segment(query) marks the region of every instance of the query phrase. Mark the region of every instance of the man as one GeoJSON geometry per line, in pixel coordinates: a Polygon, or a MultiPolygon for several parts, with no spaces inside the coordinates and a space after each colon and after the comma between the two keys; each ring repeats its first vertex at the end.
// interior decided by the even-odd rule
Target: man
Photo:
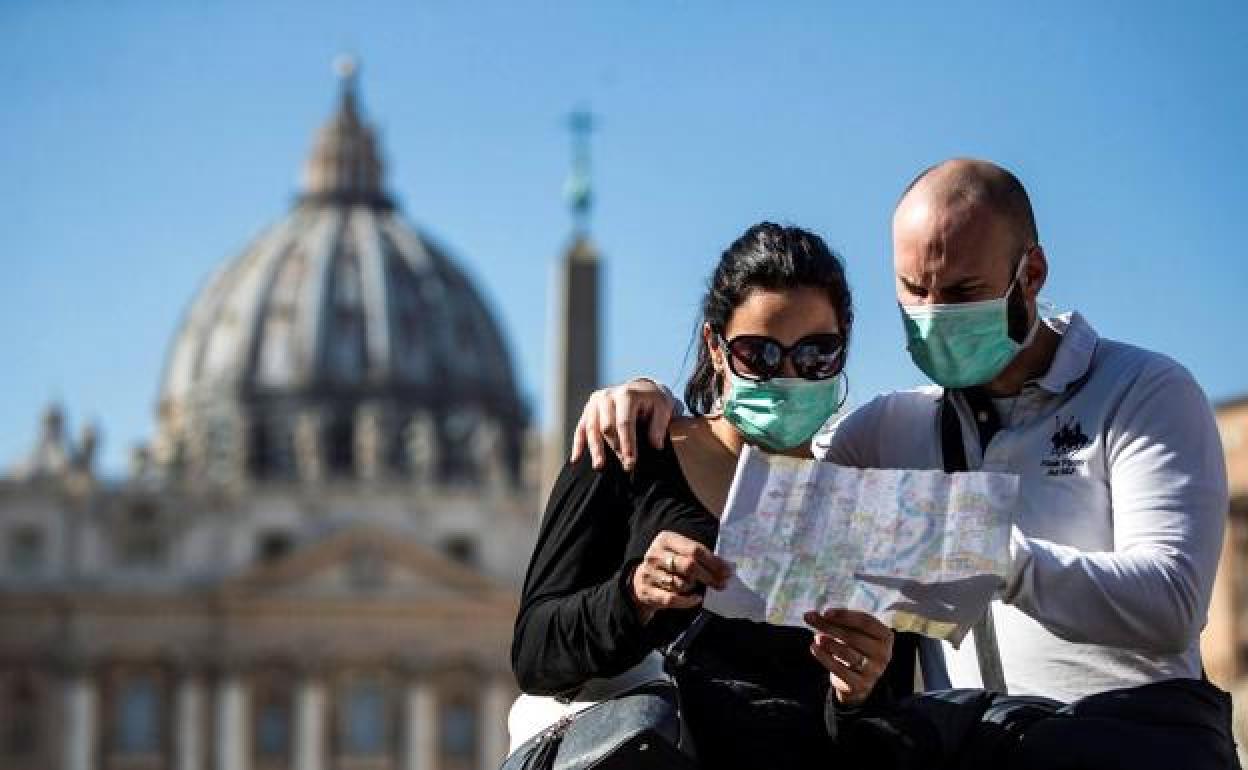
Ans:
{"type": "MultiPolygon", "coordinates": [[[[1184,767],[1223,766],[1232,761],[1225,695],[1204,681],[1199,647],[1223,534],[1228,496],[1222,454],[1211,410],[1200,388],[1182,366],[1161,355],[1100,337],[1078,313],[1043,320],[1036,303],[1049,271],[1027,194],[1013,174],[985,161],[954,159],[920,173],[903,194],[892,219],[896,293],[913,362],[937,385],[878,396],[815,438],[814,456],[847,466],[1001,471],[1020,475],[1020,502],[1012,544],[1014,571],[986,618],[960,650],[925,648],[922,668],[927,689],[979,688],[1076,704],[1038,729],[1023,763],[1059,767],[1048,754],[1061,747],[1078,767],[1089,761],[1078,745],[1096,737],[1085,717],[1112,700],[1113,742],[1135,744],[1115,754],[1123,766],[1154,766],[1181,757],[1184,767]],[[1169,714],[1193,715],[1194,722],[1165,732],[1144,728],[1169,714]]],[[[667,391],[645,380],[595,393],[582,416],[574,446],[601,459],[604,430],[627,467],[632,461],[633,427],[639,417],[650,417],[650,441],[660,441],[673,406],[667,391]]]]}

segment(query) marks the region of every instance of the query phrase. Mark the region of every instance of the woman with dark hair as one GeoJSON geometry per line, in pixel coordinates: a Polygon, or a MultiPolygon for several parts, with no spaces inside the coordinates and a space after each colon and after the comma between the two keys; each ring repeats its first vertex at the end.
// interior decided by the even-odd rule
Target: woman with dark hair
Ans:
{"type": "Polygon", "coordinates": [[[843,370],[853,318],[851,296],[842,264],[817,234],[764,222],[750,228],[723,253],[711,277],[697,334],[698,362],[684,397],[694,415],[673,421],[661,450],[644,445],[633,472],[625,472],[611,456],[604,471],[593,471],[588,456],[565,467],[550,496],[524,586],[512,650],[513,667],[522,690],[537,695],[572,695],[589,682],[623,674],[680,635],[699,616],[703,618],[685,656],[692,664],[677,671],[684,713],[703,767],[784,768],[812,760],[824,767],[836,747],[825,726],[825,709],[852,709],[881,691],[909,692],[913,672],[892,664],[893,633],[866,613],[812,607],[805,620],[814,630],[727,619],[699,609],[705,587],[724,588],[731,567],[713,553],[718,527],[740,450],[748,443],[772,452],[805,455],[810,438],[843,402],[843,370]]]}

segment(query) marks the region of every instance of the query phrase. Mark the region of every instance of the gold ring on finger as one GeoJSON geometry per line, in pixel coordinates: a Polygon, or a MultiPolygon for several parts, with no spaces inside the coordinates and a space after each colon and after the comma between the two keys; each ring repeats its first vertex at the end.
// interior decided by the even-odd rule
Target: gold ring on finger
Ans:
{"type": "Polygon", "coordinates": [[[860,674],[864,672],[869,661],[868,655],[860,654],[860,658],[854,668],[855,671],[860,674]]]}

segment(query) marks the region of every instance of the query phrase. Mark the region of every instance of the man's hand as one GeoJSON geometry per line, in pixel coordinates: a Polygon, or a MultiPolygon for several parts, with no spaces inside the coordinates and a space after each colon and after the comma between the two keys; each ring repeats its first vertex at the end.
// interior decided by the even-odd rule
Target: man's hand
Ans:
{"type": "Polygon", "coordinates": [[[662,448],[675,405],[669,394],[655,382],[647,379],[635,379],[625,384],[596,390],[586,404],[573,436],[572,461],[578,461],[588,447],[593,468],[601,471],[605,463],[604,443],[614,451],[626,471],[631,471],[636,461],[636,424],[639,419],[649,418],[649,442],[656,448],[662,448]]]}
{"type": "Polygon", "coordinates": [[[857,705],[866,700],[891,660],[894,635],[892,630],[867,613],[845,609],[831,609],[823,612],[806,612],[803,620],[816,631],[810,650],[812,654],[829,672],[831,682],[839,702],[848,705],[857,705]]]}

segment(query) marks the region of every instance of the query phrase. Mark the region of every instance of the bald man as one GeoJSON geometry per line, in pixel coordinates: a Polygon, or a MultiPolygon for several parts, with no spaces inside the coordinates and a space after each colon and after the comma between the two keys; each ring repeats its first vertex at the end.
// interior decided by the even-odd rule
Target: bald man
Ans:
{"type": "MultiPolygon", "coordinates": [[[[991,706],[1021,702],[1047,718],[988,751],[991,765],[1051,767],[1154,767],[1181,758],[1183,767],[1226,767],[1235,762],[1226,695],[1204,680],[1199,648],[1221,544],[1228,499],[1223,456],[1211,410],[1201,389],[1181,365],[1162,355],[1099,336],[1078,312],[1044,319],[1036,303],[1049,271],[1027,193],[1014,175],[990,162],[957,158],[925,170],[904,190],[892,220],[896,297],[910,356],[934,385],[878,396],[814,438],[814,456],[852,467],[1000,471],[1019,475],[1021,492],[1012,541],[1013,573],[986,616],[959,650],[926,639],[920,654],[925,689],[973,688],[941,703],[962,708],[958,738],[911,740],[912,755],[894,757],[896,766],[936,766],[940,750],[967,757],[964,747],[936,744],[975,740],[974,722],[991,706]],[[1112,736],[1104,755],[1081,750],[1112,736]],[[1096,721],[1112,717],[1113,731],[1096,721]],[[1001,700],[1002,693],[1029,699],[1001,700]]],[[[586,407],[573,444],[601,463],[606,443],[631,467],[638,418],[650,419],[650,442],[660,445],[675,405],[667,390],[645,379],[596,392],[586,407]]]]}

